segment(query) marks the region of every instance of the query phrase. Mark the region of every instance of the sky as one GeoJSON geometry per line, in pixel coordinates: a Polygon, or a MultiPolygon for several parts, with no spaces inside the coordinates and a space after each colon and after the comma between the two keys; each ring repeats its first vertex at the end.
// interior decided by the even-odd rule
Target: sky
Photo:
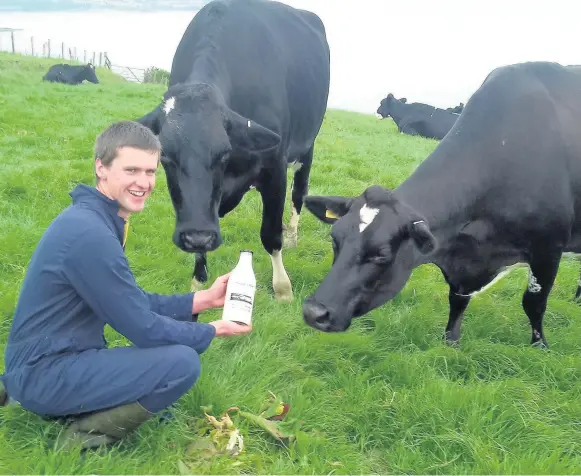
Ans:
{"type": "MultiPolygon", "coordinates": [[[[325,24],[331,51],[331,83],[328,107],[374,114],[382,98],[391,92],[397,97],[406,97],[409,102],[423,102],[444,108],[466,102],[492,69],[507,64],[528,61],[554,61],[564,64],[581,64],[581,49],[577,30],[581,13],[581,3],[568,0],[360,0],[356,2],[344,0],[282,0],[287,4],[316,12],[325,24]]],[[[197,11],[182,9],[151,12],[106,9],[86,11],[32,12],[0,12],[0,27],[24,28],[17,35],[17,49],[29,49],[31,35],[38,44],[50,37],[52,45],[64,41],[66,46],[76,46],[78,50],[107,51],[112,64],[139,67],[157,66],[169,70],[175,50],[185,29],[197,11]]],[[[9,48],[9,36],[0,33],[0,50],[9,48]]]]}

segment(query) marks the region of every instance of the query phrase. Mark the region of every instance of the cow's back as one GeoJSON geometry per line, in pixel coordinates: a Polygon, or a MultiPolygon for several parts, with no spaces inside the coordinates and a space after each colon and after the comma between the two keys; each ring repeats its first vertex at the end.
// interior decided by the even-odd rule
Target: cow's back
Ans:
{"type": "Polygon", "coordinates": [[[235,111],[292,138],[295,146],[301,147],[316,137],[326,109],[329,86],[329,50],[322,21],[313,13],[296,9],[278,2],[261,0],[222,0],[209,3],[197,13],[185,32],[174,57],[169,86],[201,77],[206,69],[212,70],[228,105],[235,111]]]}

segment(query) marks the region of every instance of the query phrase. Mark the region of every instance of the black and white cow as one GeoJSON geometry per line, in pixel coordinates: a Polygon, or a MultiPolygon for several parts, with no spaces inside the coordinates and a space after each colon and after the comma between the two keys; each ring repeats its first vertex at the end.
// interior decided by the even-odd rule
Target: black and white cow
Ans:
{"type": "Polygon", "coordinates": [[[192,282],[194,290],[207,280],[206,252],[216,249],[222,242],[219,219],[237,206],[247,191],[254,188],[261,194],[263,207],[260,237],[264,247],[271,257],[273,269],[273,287],[278,300],[291,300],[293,296],[291,284],[282,261],[283,219],[287,181],[287,166],[295,169],[292,194],[292,211],[285,241],[287,247],[296,246],[298,221],[307,189],[315,142],[326,111],[330,77],[330,52],[323,23],[317,15],[277,2],[265,0],[222,0],[210,2],[197,13],[186,30],[174,56],[168,88],[161,103],[152,112],[137,120],[159,135],[163,150],[163,164],[177,221],[173,237],[174,243],[184,251],[197,254],[192,282]]]}
{"type": "Polygon", "coordinates": [[[95,84],[99,83],[96,73],[95,67],[90,63],[83,65],[58,64],[51,66],[47,73],[42,78],[44,81],[55,82],[73,85],[77,85],[82,83],[85,80],[95,84]]]}
{"type": "Polygon", "coordinates": [[[444,138],[456,121],[459,115],[448,111],[421,103],[408,103],[404,100],[395,98],[390,92],[381,102],[379,107],[376,112],[377,116],[381,119],[391,117],[397,125],[400,132],[411,135],[417,135],[428,138],[440,139],[444,138]]]}
{"type": "Polygon", "coordinates": [[[496,68],[471,98],[451,131],[406,180],[393,190],[371,185],[360,197],[306,197],[305,206],[322,221],[333,224],[331,231],[334,253],[333,266],[316,291],[303,304],[304,318],[309,325],[324,331],[346,331],[353,317],[362,315],[392,299],[406,284],[414,268],[432,262],[440,268],[449,286],[449,316],[445,338],[450,342],[458,342],[463,314],[472,296],[484,289],[515,266],[529,266],[529,282],[522,299],[522,305],[532,327],[532,344],[546,345],[542,323],[547,303],[563,252],[581,253],[581,75],[556,63],[532,62],[496,68]]]}
{"type": "Polygon", "coordinates": [[[464,105],[461,101],[459,105],[454,107],[446,108],[446,112],[447,111],[452,113],[461,114],[462,111],[464,107],[464,105]]]}

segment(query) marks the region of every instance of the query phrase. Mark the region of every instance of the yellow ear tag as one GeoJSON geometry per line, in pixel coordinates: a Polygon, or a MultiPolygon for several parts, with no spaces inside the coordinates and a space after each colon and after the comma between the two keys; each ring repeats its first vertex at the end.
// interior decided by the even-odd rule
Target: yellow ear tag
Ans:
{"type": "Polygon", "coordinates": [[[325,214],[326,218],[330,218],[339,219],[340,217],[331,211],[327,209],[325,214]]]}
{"type": "Polygon", "coordinates": [[[129,219],[127,219],[124,226],[124,231],[123,244],[123,248],[125,248],[125,246],[129,230],[129,219]]]}

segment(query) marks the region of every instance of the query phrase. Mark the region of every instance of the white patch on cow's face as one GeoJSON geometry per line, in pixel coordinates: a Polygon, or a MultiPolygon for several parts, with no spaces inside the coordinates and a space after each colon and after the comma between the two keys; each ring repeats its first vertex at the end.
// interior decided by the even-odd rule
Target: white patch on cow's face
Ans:
{"type": "Polygon", "coordinates": [[[171,97],[165,101],[163,109],[166,115],[167,115],[174,109],[175,105],[175,97],[171,96],[173,97],[171,97]]]}
{"type": "Polygon", "coordinates": [[[360,210],[360,219],[361,221],[359,227],[361,233],[372,223],[379,211],[379,208],[369,208],[366,203],[360,210]]]}
{"type": "Polygon", "coordinates": [[[536,278],[533,274],[531,270],[529,269],[528,291],[532,293],[536,293],[540,292],[542,288],[541,287],[538,283],[536,278]]]}

